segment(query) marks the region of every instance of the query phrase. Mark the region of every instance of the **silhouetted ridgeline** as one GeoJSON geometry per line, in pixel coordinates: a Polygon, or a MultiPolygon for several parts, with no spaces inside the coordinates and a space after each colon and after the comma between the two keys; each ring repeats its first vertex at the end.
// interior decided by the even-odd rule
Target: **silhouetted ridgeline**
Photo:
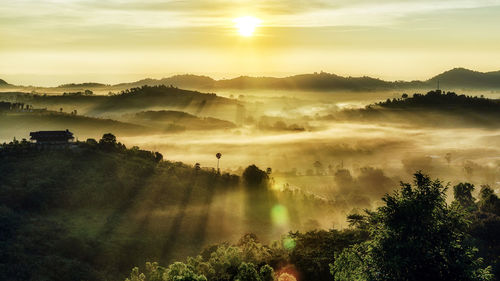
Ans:
{"type": "Polygon", "coordinates": [[[500,89],[500,71],[486,72],[480,72],[467,69],[463,68],[454,68],[454,69],[447,71],[432,78],[427,81],[432,85],[436,85],[438,81],[443,85],[448,88],[478,89],[500,89]]]}
{"type": "Polygon", "coordinates": [[[217,80],[206,76],[187,74],[158,79],[145,79],[134,82],[111,85],[96,83],[75,83],[60,85],[55,89],[81,89],[118,90],[146,86],[173,85],[180,88],[205,90],[228,89],[265,89],[298,90],[315,90],[319,91],[330,90],[367,91],[383,90],[424,89],[435,87],[438,81],[448,89],[500,89],[500,71],[488,72],[479,72],[461,68],[455,68],[423,81],[389,81],[368,77],[344,77],[324,72],[290,76],[281,78],[273,77],[256,77],[242,76],[230,79],[217,80]]]}
{"type": "Polygon", "coordinates": [[[0,86],[4,86],[9,85],[5,80],[0,79],[0,86]]]}
{"type": "MultiPolygon", "coordinates": [[[[414,123],[424,126],[446,126],[451,127],[455,126],[460,127],[465,126],[498,127],[500,119],[500,101],[482,97],[461,95],[451,92],[444,93],[438,90],[436,91],[431,91],[426,94],[415,94],[411,97],[405,94],[399,99],[388,99],[384,102],[379,103],[366,106],[364,109],[352,109],[341,111],[338,118],[351,118],[376,121],[392,121],[414,123]]],[[[325,118],[336,118],[333,116],[329,116],[325,118]]]]}
{"type": "Polygon", "coordinates": [[[438,81],[447,88],[452,89],[500,89],[500,71],[490,72],[479,72],[461,68],[455,68],[424,81],[396,81],[392,82],[369,77],[344,77],[333,74],[323,72],[311,74],[303,74],[281,78],[269,77],[255,77],[243,76],[231,79],[226,79],[216,80],[206,76],[188,75],[178,75],[157,80],[155,79],[146,79],[131,83],[124,83],[112,86],[118,88],[124,88],[135,87],[145,85],[173,85],[184,88],[197,89],[273,89],[296,90],[342,90],[365,91],[380,90],[403,89],[425,89],[431,87],[435,87],[438,81]]]}
{"type": "Polygon", "coordinates": [[[57,87],[60,88],[84,88],[82,89],[90,88],[105,87],[110,86],[109,84],[105,84],[92,82],[89,82],[85,83],[77,83],[63,84],[57,87]]]}
{"type": "Polygon", "coordinates": [[[212,93],[202,93],[195,91],[184,90],[174,87],[161,85],[159,86],[144,86],[125,90],[117,94],[113,94],[105,96],[101,95],[86,94],[76,95],[45,95],[26,93],[3,93],[4,98],[14,98],[19,102],[23,102],[31,104],[38,107],[58,108],[78,108],[78,111],[88,115],[96,116],[114,114],[122,114],[126,112],[134,112],[157,108],[173,108],[197,113],[210,113],[210,110],[222,112],[221,106],[230,106],[233,112],[237,103],[236,101],[218,96],[212,93]],[[219,110],[212,108],[217,106],[219,110]]]}

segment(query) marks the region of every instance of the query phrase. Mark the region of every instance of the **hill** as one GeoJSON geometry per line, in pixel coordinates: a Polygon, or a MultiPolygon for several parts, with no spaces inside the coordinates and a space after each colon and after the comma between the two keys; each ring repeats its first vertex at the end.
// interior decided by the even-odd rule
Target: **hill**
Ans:
{"type": "Polygon", "coordinates": [[[208,116],[231,120],[235,117],[234,113],[239,103],[235,100],[224,98],[212,93],[204,93],[160,85],[161,86],[145,86],[128,89],[116,94],[104,96],[102,95],[47,95],[31,94],[27,93],[23,94],[13,94],[16,98],[16,102],[22,102],[31,104],[39,108],[47,108],[52,110],[67,109],[65,108],[76,109],[83,114],[91,116],[103,116],[115,118],[126,113],[135,113],[139,111],[154,110],[174,110],[190,112],[196,115],[202,114],[208,116]],[[224,118],[226,114],[231,118],[224,118]]]}
{"type": "Polygon", "coordinates": [[[88,82],[86,83],[80,83],[74,84],[76,83],[64,84],[57,87],[58,88],[72,88],[85,89],[90,88],[103,87],[110,86],[110,85],[99,83],[92,82],[88,82]]]}
{"type": "Polygon", "coordinates": [[[69,128],[78,137],[82,138],[112,131],[120,135],[137,135],[157,132],[158,131],[150,127],[124,122],[109,119],[97,118],[58,112],[41,110],[33,112],[5,112],[0,115],[0,126],[2,129],[0,133],[0,139],[6,139],[16,135],[19,138],[27,137],[25,132],[45,130],[63,130],[69,128]]]}
{"type": "Polygon", "coordinates": [[[132,88],[144,86],[146,85],[151,86],[165,85],[167,86],[172,85],[180,88],[191,89],[213,89],[216,81],[208,76],[203,76],[188,74],[183,75],[176,75],[171,77],[159,79],[145,79],[134,82],[128,83],[122,83],[111,86],[114,89],[132,88]]]}
{"type": "Polygon", "coordinates": [[[5,86],[11,85],[8,83],[4,80],[0,79],[0,87],[5,86]]]}
{"type": "Polygon", "coordinates": [[[162,155],[136,148],[127,149],[110,135],[103,137],[98,143],[92,140],[78,143],[66,149],[41,150],[26,141],[0,145],[0,225],[0,280],[122,280],[134,264],[142,264],[148,259],[153,258],[167,261],[195,253],[202,246],[205,236],[207,200],[212,200],[214,194],[220,194],[238,185],[239,180],[237,176],[195,169],[186,165],[162,160],[162,155]],[[193,209],[185,213],[179,210],[189,207],[193,209]]]}
{"type": "Polygon", "coordinates": [[[436,87],[439,80],[443,89],[500,89],[500,71],[486,72],[481,72],[460,68],[455,68],[423,81],[416,80],[410,81],[389,81],[366,76],[360,77],[345,77],[325,72],[295,75],[286,77],[260,77],[242,76],[230,79],[223,79],[217,80],[207,76],[190,74],[176,75],[160,79],[154,79],[148,78],[133,82],[110,85],[90,82],[86,83],[61,85],[55,88],[33,88],[37,90],[51,92],[64,89],[86,89],[102,91],[113,91],[146,86],[171,86],[194,90],[247,89],[299,90],[322,91],[334,91],[338,90],[357,91],[395,90],[412,89],[426,89],[436,87]]]}
{"type": "Polygon", "coordinates": [[[442,87],[449,88],[480,89],[500,89],[500,71],[490,72],[480,72],[467,69],[463,68],[454,68],[454,69],[447,71],[436,76],[428,80],[427,82],[434,85],[439,81],[442,87]]]}
{"type": "Polygon", "coordinates": [[[393,121],[407,123],[415,122],[423,126],[468,127],[491,127],[498,128],[500,120],[500,100],[495,100],[482,97],[461,95],[451,92],[444,93],[438,90],[436,91],[431,91],[426,94],[415,94],[411,97],[404,95],[398,99],[387,99],[385,102],[369,105],[363,109],[355,109],[345,110],[340,113],[341,118],[359,118],[368,121],[393,121]]]}
{"type": "Polygon", "coordinates": [[[171,129],[207,130],[216,129],[226,129],[235,127],[234,123],[227,121],[209,117],[200,117],[180,111],[162,110],[160,111],[144,111],[131,115],[125,116],[125,118],[133,122],[156,128],[171,129]]]}

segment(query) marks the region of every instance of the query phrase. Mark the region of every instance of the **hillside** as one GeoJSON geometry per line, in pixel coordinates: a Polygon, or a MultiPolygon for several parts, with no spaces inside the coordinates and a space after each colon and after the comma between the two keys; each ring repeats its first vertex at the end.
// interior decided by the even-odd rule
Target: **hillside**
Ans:
{"type": "Polygon", "coordinates": [[[128,149],[109,136],[97,142],[93,141],[79,143],[69,149],[40,150],[28,143],[16,142],[0,146],[0,226],[0,252],[2,256],[0,263],[0,280],[122,280],[132,266],[153,258],[167,262],[197,252],[204,242],[205,235],[207,199],[212,201],[214,194],[221,194],[237,186],[239,180],[237,176],[196,169],[183,164],[163,161],[160,154],[134,148],[128,149]],[[185,213],[178,210],[189,207],[193,209],[185,213]],[[197,226],[192,230],[189,225],[197,226]]]}
{"type": "Polygon", "coordinates": [[[136,114],[125,116],[126,119],[132,122],[137,123],[156,128],[162,128],[198,130],[225,129],[236,127],[234,123],[227,121],[209,117],[198,117],[194,115],[179,111],[162,110],[160,111],[145,111],[136,113],[136,114]]]}
{"type": "Polygon", "coordinates": [[[76,83],[64,84],[57,87],[60,88],[73,88],[84,89],[93,88],[111,86],[107,84],[106,84],[91,82],[88,82],[84,83],[76,83]]]}
{"type": "Polygon", "coordinates": [[[426,94],[415,94],[411,97],[404,95],[398,99],[387,99],[385,102],[369,105],[362,109],[354,109],[344,110],[339,114],[340,118],[350,118],[375,121],[380,121],[410,123],[415,123],[423,126],[468,127],[485,127],[498,128],[500,120],[500,101],[482,97],[461,95],[451,92],[444,93],[439,91],[431,91],[426,94]]]}
{"type": "Polygon", "coordinates": [[[5,86],[10,85],[4,80],[0,79],[0,88],[1,86],[5,86]]]}
{"type": "Polygon", "coordinates": [[[210,116],[230,120],[234,118],[234,113],[239,103],[235,100],[224,98],[212,93],[204,93],[159,85],[161,86],[144,86],[137,88],[128,89],[112,95],[45,95],[24,93],[24,94],[13,93],[9,95],[15,97],[17,102],[29,103],[39,108],[47,108],[52,110],[67,109],[65,108],[76,109],[86,115],[99,117],[103,116],[115,118],[126,113],[134,113],[139,111],[152,110],[170,110],[185,111],[197,115],[202,114],[206,116],[210,116]],[[223,117],[228,113],[231,119],[223,117]]]}
{"type": "Polygon", "coordinates": [[[117,84],[112,86],[112,88],[117,89],[129,88],[140,87],[146,85],[150,86],[167,85],[165,86],[173,85],[180,88],[191,89],[213,89],[216,81],[208,76],[203,76],[188,74],[183,75],[175,75],[171,77],[159,79],[145,79],[134,82],[128,83],[123,83],[117,84]]]}
{"type": "Polygon", "coordinates": [[[35,112],[16,112],[0,113],[0,126],[2,129],[0,132],[0,139],[7,139],[16,136],[19,138],[27,138],[27,132],[45,130],[59,130],[70,129],[77,136],[81,138],[98,134],[102,134],[110,131],[115,132],[119,135],[137,135],[157,132],[158,131],[150,127],[107,119],[96,118],[50,111],[37,111],[35,112]]]}
{"type": "Polygon", "coordinates": [[[490,72],[480,72],[467,69],[463,68],[456,68],[438,75],[428,80],[427,82],[434,85],[439,81],[443,88],[449,88],[480,89],[500,89],[500,71],[490,72]]]}

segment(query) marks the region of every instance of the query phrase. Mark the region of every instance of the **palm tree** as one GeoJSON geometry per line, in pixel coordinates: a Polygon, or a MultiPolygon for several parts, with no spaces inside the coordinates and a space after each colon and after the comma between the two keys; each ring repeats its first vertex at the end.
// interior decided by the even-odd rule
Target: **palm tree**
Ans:
{"type": "Polygon", "coordinates": [[[219,162],[222,155],[219,151],[217,154],[216,152],[216,156],[218,160],[217,161],[217,172],[220,173],[219,166],[219,162]]]}

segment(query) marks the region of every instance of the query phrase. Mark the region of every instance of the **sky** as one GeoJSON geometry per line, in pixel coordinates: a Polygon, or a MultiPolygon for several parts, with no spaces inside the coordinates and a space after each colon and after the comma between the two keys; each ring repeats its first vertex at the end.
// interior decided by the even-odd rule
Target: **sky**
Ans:
{"type": "Polygon", "coordinates": [[[500,71],[500,0],[338,0],[266,0],[200,0],[196,1],[164,0],[0,0],[0,78],[14,84],[49,86],[72,82],[94,82],[113,83],[137,80],[148,77],[157,78],[186,73],[209,75],[215,78],[232,78],[240,75],[267,76],[281,76],[322,71],[348,76],[370,76],[390,80],[427,79],[439,73],[455,67],[464,67],[480,71],[500,71]],[[235,19],[248,16],[258,18],[259,24],[252,36],[242,36],[235,26],[235,19]]]}

